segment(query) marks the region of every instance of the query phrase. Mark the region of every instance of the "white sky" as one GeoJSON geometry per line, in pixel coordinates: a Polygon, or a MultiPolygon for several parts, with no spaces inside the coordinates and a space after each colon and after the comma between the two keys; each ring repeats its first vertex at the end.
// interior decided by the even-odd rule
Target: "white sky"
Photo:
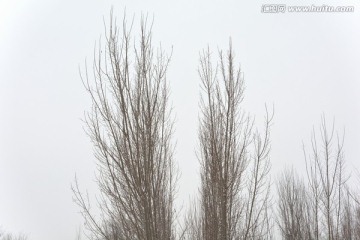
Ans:
{"type": "Polygon", "coordinates": [[[173,55],[168,74],[172,90],[171,98],[176,116],[176,133],[173,139],[177,142],[176,157],[181,173],[178,196],[179,202],[185,202],[196,193],[198,161],[195,156],[200,82],[197,72],[199,52],[209,45],[216,57],[217,47],[225,49],[231,36],[237,59],[244,73],[246,86],[244,107],[261,121],[263,116],[265,103],[275,106],[275,115],[272,133],[272,172],[274,176],[287,165],[303,169],[302,141],[308,146],[312,127],[319,125],[322,112],[331,121],[334,116],[338,130],[346,129],[345,154],[349,170],[360,167],[360,97],[360,1],[285,0],[281,1],[208,1],[106,1],[94,0],[68,1],[0,0],[0,225],[6,231],[27,233],[29,240],[55,240],[74,239],[78,228],[83,222],[73,201],[70,186],[76,173],[84,190],[88,188],[90,193],[96,192],[94,177],[95,167],[91,144],[83,129],[82,119],[84,111],[89,109],[90,101],[80,81],[78,66],[83,64],[85,59],[91,60],[95,43],[104,32],[103,16],[108,21],[110,7],[114,6],[114,14],[122,19],[125,6],[129,16],[135,15],[135,28],[138,24],[141,13],[148,13],[155,18],[153,30],[155,44],[161,43],[165,50],[170,51],[173,45],[173,55]],[[261,5],[270,2],[291,5],[355,5],[355,13],[303,13],[261,14],[261,5]]]}

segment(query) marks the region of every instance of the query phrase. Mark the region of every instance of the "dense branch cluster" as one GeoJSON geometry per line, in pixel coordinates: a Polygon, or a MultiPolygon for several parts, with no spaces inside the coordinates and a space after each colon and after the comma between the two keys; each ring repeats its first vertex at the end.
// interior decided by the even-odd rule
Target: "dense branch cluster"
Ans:
{"type": "Polygon", "coordinates": [[[230,43],[230,48],[226,55],[219,51],[219,69],[213,67],[209,50],[203,53],[200,60],[199,74],[202,81],[203,94],[201,104],[201,113],[199,135],[200,149],[201,177],[200,202],[197,211],[193,211],[187,222],[189,230],[189,239],[267,239],[270,235],[270,227],[267,209],[269,202],[269,183],[268,174],[270,167],[268,158],[270,147],[270,126],[272,115],[267,114],[265,118],[265,127],[264,136],[254,129],[254,121],[240,107],[243,97],[244,84],[240,69],[236,69],[234,61],[234,55],[230,43]]]}
{"type": "Polygon", "coordinates": [[[106,46],[104,54],[100,50],[94,62],[93,69],[94,84],[89,83],[89,77],[87,73],[84,80],[84,84],[92,100],[93,108],[86,118],[88,133],[95,146],[95,151],[99,169],[98,182],[102,195],[100,204],[102,216],[102,222],[98,222],[90,212],[90,207],[76,184],[73,188],[77,203],[81,206],[88,229],[92,232],[91,238],[98,239],[174,239],[174,233],[173,222],[174,218],[173,209],[174,181],[172,157],[173,151],[171,143],[172,123],[169,117],[168,92],[166,81],[166,72],[169,60],[161,50],[155,53],[151,44],[151,32],[147,30],[147,21],[142,20],[139,45],[131,46],[130,31],[127,31],[125,20],[122,33],[119,37],[119,29],[112,20],[110,25],[109,33],[106,37],[106,46]]]}

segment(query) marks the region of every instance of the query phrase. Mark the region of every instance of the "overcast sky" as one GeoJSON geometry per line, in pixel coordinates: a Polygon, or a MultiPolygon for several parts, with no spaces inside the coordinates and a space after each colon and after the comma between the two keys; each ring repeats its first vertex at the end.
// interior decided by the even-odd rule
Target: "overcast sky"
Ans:
{"type": "Polygon", "coordinates": [[[94,175],[96,171],[92,145],[83,130],[82,120],[85,111],[90,108],[90,100],[81,83],[78,67],[83,65],[85,58],[91,61],[95,43],[104,33],[104,24],[109,18],[109,10],[114,6],[114,15],[122,19],[125,7],[130,18],[135,14],[135,27],[137,27],[142,12],[154,17],[153,33],[155,46],[161,43],[164,49],[173,53],[168,75],[171,88],[171,99],[176,120],[174,139],[177,143],[176,158],[181,174],[178,197],[180,203],[185,202],[196,193],[198,163],[195,154],[197,144],[198,108],[200,81],[197,72],[200,51],[209,45],[215,59],[218,49],[226,49],[231,36],[236,58],[244,73],[246,87],[244,108],[256,116],[260,124],[265,112],[264,103],[275,106],[275,114],[272,135],[271,164],[274,178],[286,166],[294,166],[301,170],[303,166],[302,141],[308,147],[312,128],[319,125],[323,113],[330,123],[334,117],[337,129],[342,132],[345,128],[345,153],[348,169],[360,168],[360,10],[360,1],[283,0],[229,1],[120,1],[92,0],[70,1],[0,0],[0,227],[11,232],[22,232],[28,235],[30,240],[57,240],[74,239],[78,228],[83,224],[78,208],[73,202],[70,187],[76,173],[83,190],[88,189],[90,193],[97,193],[94,175]],[[261,13],[261,6],[270,2],[291,5],[348,5],[356,7],[354,13],[261,13]]]}

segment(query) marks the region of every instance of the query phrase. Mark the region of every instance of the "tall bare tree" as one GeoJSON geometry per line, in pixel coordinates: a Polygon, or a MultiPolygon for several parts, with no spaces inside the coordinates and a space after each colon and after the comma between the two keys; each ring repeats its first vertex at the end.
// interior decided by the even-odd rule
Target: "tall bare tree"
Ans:
{"type": "Polygon", "coordinates": [[[76,202],[81,207],[90,239],[105,239],[109,240],[130,239],[165,240],[175,238],[173,202],[174,198],[174,181],[176,180],[173,163],[173,147],[171,141],[173,123],[170,117],[169,96],[166,74],[170,57],[166,55],[160,47],[157,51],[153,50],[151,29],[148,25],[147,18],[142,18],[140,28],[139,38],[132,38],[131,29],[124,18],[121,27],[117,25],[111,13],[110,25],[106,33],[106,42],[104,47],[100,47],[94,57],[92,76],[89,75],[86,66],[86,73],[82,77],[83,83],[92,101],[92,108],[85,117],[88,133],[94,145],[98,168],[97,182],[101,192],[99,203],[101,214],[97,216],[93,214],[86,195],[81,192],[76,180],[73,190],[76,202]]]}
{"type": "Polygon", "coordinates": [[[233,50],[230,43],[230,48],[226,54],[219,52],[219,64],[217,68],[212,66],[210,50],[204,51],[200,57],[199,73],[202,83],[203,94],[201,100],[201,114],[199,131],[201,175],[200,202],[198,207],[193,209],[187,220],[188,233],[189,239],[212,239],[216,240],[239,239],[265,239],[270,236],[269,231],[269,219],[267,213],[269,194],[268,172],[270,167],[268,157],[270,146],[269,129],[272,115],[267,114],[265,118],[265,129],[263,137],[253,128],[254,122],[240,107],[243,98],[244,84],[240,70],[235,65],[233,50]]]}

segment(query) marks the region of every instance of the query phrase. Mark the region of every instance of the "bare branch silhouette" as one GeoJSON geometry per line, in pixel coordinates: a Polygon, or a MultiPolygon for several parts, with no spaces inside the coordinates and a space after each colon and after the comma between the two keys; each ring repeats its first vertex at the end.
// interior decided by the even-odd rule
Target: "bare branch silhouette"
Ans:
{"type": "Polygon", "coordinates": [[[176,174],[173,163],[173,147],[171,142],[173,123],[170,117],[169,92],[166,78],[166,74],[170,58],[164,52],[160,47],[156,52],[152,46],[152,37],[151,28],[146,17],[142,18],[139,39],[132,39],[132,35],[125,18],[120,29],[111,14],[111,19],[106,35],[106,42],[104,48],[100,47],[94,58],[92,78],[88,74],[87,70],[82,78],[84,85],[92,101],[92,109],[86,116],[86,121],[88,133],[94,145],[98,168],[97,182],[101,192],[99,203],[101,215],[96,217],[92,212],[87,196],[80,191],[77,180],[72,188],[76,202],[81,208],[89,232],[88,237],[92,239],[145,239],[152,240],[175,239],[173,202],[176,174]]]}
{"type": "Polygon", "coordinates": [[[240,69],[236,69],[234,61],[234,54],[230,43],[230,48],[226,55],[219,51],[219,67],[213,67],[209,49],[203,52],[200,58],[199,74],[202,82],[203,93],[200,104],[201,114],[199,131],[201,175],[200,201],[199,206],[192,209],[187,219],[188,229],[188,235],[190,239],[217,239],[221,240],[232,239],[265,239],[270,237],[269,219],[267,213],[269,201],[269,182],[268,173],[270,168],[268,155],[270,148],[270,129],[272,114],[267,114],[265,118],[265,125],[264,136],[254,129],[254,120],[240,108],[243,98],[244,84],[240,69]]]}
{"type": "Polygon", "coordinates": [[[310,227],[309,214],[310,209],[307,200],[306,192],[306,188],[304,183],[296,173],[294,170],[285,170],[283,174],[279,180],[277,186],[277,192],[278,196],[277,203],[278,208],[277,215],[277,223],[279,227],[282,238],[286,240],[291,240],[314,239],[313,232],[310,227]]]}
{"type": "Polygon", "coordinates": [[[317,240],[322,239],[334,240],[347,239],[360,239],[356,234],[359,228],[358,214],[359,206],[356,205],[356,199],[346,183],[349,177],[345,175],[343,149],[344,137],[337,135],[334,129],[334,122],[329,130],[323,115],[320,127],[320,141],[313,129],[311,139],[311,152],[308,156],[304,146],[304,151],[306,167],[307,179],[306,183],[300,180],[294,172],[286,172],[278,184],[278,225],[284,239],[313,239],[317,240]]]}

